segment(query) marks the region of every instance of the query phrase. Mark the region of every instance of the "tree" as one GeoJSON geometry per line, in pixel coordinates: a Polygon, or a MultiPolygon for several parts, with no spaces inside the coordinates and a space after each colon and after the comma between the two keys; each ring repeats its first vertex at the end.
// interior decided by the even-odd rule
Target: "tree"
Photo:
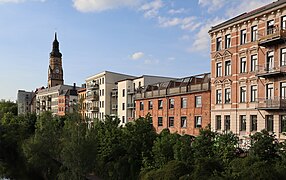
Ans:
{"type": "Polygon", "coordinates": [[[42,113],[36,123],[36,128],[35,135],[24,142],[23,146],[23,150],[24,154],[27,159],[28,165],[31,169],[35,170],[41,173],[43,178],[48,179],[55,179],[57,175],[62,164],[60,157],[60,153],[62,149],[61,142],[62,123],[60,118],[54,118],[50,112],[42,113]]]}

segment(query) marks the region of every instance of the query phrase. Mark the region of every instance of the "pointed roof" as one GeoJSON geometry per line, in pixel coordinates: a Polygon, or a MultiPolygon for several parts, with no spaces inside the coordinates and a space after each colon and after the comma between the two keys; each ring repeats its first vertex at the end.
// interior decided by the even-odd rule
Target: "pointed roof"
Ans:
{"type": "Polygon", "coordinates": [[[57,34],[55,31],[55,38],[53,42],[52,48],[52,52],[50,54],[51,57],[57,57],[61,58],[62,56],[62,55],[59,50],[59,43],[57,39],[57,34]]]}

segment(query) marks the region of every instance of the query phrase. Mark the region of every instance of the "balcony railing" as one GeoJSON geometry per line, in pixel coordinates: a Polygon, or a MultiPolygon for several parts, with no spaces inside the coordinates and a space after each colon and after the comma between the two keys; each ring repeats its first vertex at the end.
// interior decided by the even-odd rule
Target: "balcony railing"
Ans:
{"type": "Polygon", "coordinates": [[[286,109],[286,97],[280,98],[282,97],[274,97],[272,98],[258,98],[257,100],[257,104],[256,109],[267,110],[279,110],[286,109]]]}
{"type": "Polygon", "coordinates": [[[99,84],[95,83],[88,85],[87,88],[88,89],[94,90],[99,89],[99,84]]]}
{"type": "Polygon", "coordinates": [[[97,94],[94,94],[87,96],[86,99],[92,101],[98,101],[99,99],[99,95],[97,94]]]}
{"type": "Polygon", "coordinates": [[[99,112],[99,107],[92,107],[89,109],[93,112],[99,112]]]}
{"type": "Polygon", "coordinates": [[[116,91],[112,91],[111,93],[112,97],[117,97],[118,96],[118,92],[116,91]]]}
{"type": "Polygon", "coordinates": [[[134,89],[127,89],[127,94],[132,95],[136,92],[135,91],[134,89]]]}
{"type": "Polygon", "coordinates": [[[274,76],[280,75],[286,73],[286,66],[273,66],[275,67],[271,66],[257,66],[256,75],[257,76],[259,77],[274,76]]]}
{"type": "Polygon", "coordinates": [[[285,29],[281,29],[277,27],[266,30],[266,33],[259,35],[258,45],[259,44],[261,46],[271,46],[279,43],[283,43],[286,36],[286,31],[285,29]]]}
{"type": "Polygon", "coordinates": [[[128,103],[127,106],[127,108],[131,109],[135,108],[135,103],[128,103]]]}

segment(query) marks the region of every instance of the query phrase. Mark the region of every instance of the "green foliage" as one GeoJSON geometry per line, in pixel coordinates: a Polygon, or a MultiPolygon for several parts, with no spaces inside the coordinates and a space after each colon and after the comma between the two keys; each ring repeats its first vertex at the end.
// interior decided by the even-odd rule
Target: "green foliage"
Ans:
{"type": "Polygon", "coordinates": [[[172,160],[174,160],[174,151],[173,147],[179,139],[180,137],[180,135],[176,134],[171,134],[169,130],[168,129],[164,129],[156,139],[154,143],[154,145],[152,149],[154,160],[154,166],[155,168],[159,168],[161,167],[168,162],[172,160]]]}
{"type": "Polygon", "coordinates": [[[264,130],[260,131],[262,132],[258,132],[251,136],[252,141],[252,145],[250,149],[250,154],[254,156],[255,156],[261,160],[266,161],[275,161],[276,158],[280,158],[279,157],[278,153],[280,148],[280,144],[276,138],[275,137],[274,133],[269,133],[268,131],[264,130]]]}
{"type": "Polygon", "coordinates": [[[143,180],[176,180],[183,176],[187,174],[189,170],[188,169],[186,164],[180,161],[173,160],[171,161],[170,161],[165,165],[161,168],[157,170],[152,170],[144,175],[144,176],[140,178],[143,180]]]}

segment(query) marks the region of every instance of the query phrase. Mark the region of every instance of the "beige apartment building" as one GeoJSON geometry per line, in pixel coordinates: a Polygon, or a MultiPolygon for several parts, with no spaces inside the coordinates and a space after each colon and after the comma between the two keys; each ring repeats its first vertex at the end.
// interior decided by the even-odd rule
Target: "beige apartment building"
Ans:
{"type": "Polygon", "coordinates": [[[174,78],[156,76],[144,75],[143,76],[132,78],[122,80],[117,82],[117,87],[116,85],[113,89],[112,94],[113,94],[112,99],[112,103],[113,115],[114,115],[118,116],[121,120],[121,124],[123,125],[126,123],[135,119],[135,93],[139,91],[145,87],[151,84],[173,80],[174,78]],[[117,109],[117,114],[116,112],[117,109]]]}
{"type": "Polygon", "coordinates": [[[115,86],[115,83],[118,81],[129,78],[134,78],[134,76],[127,75],[108,71],[104,71],[104,72],[99,73],[87,78],[85,81],[86,81],[86,117],[90,119],[92,121],[94,118],[103,119],[105,118],[105,115],[111,115],[112,111],[111,96],[112,90],[115,86]]]}
{"type": "Polygon", "coordinates": [[[214,131],[222,132],[231,131],[243,139],[254,133],[263,129],[276,133],[277,137],[281,139],[286,138],[281,134],[286,131],[286,0],[279,0],[277,1],[249,12],[240,15],[224,22],[211,28],[209,32],[211,40],[211,83],[212,87],[211,98],[211,126],[214,131]]]}

